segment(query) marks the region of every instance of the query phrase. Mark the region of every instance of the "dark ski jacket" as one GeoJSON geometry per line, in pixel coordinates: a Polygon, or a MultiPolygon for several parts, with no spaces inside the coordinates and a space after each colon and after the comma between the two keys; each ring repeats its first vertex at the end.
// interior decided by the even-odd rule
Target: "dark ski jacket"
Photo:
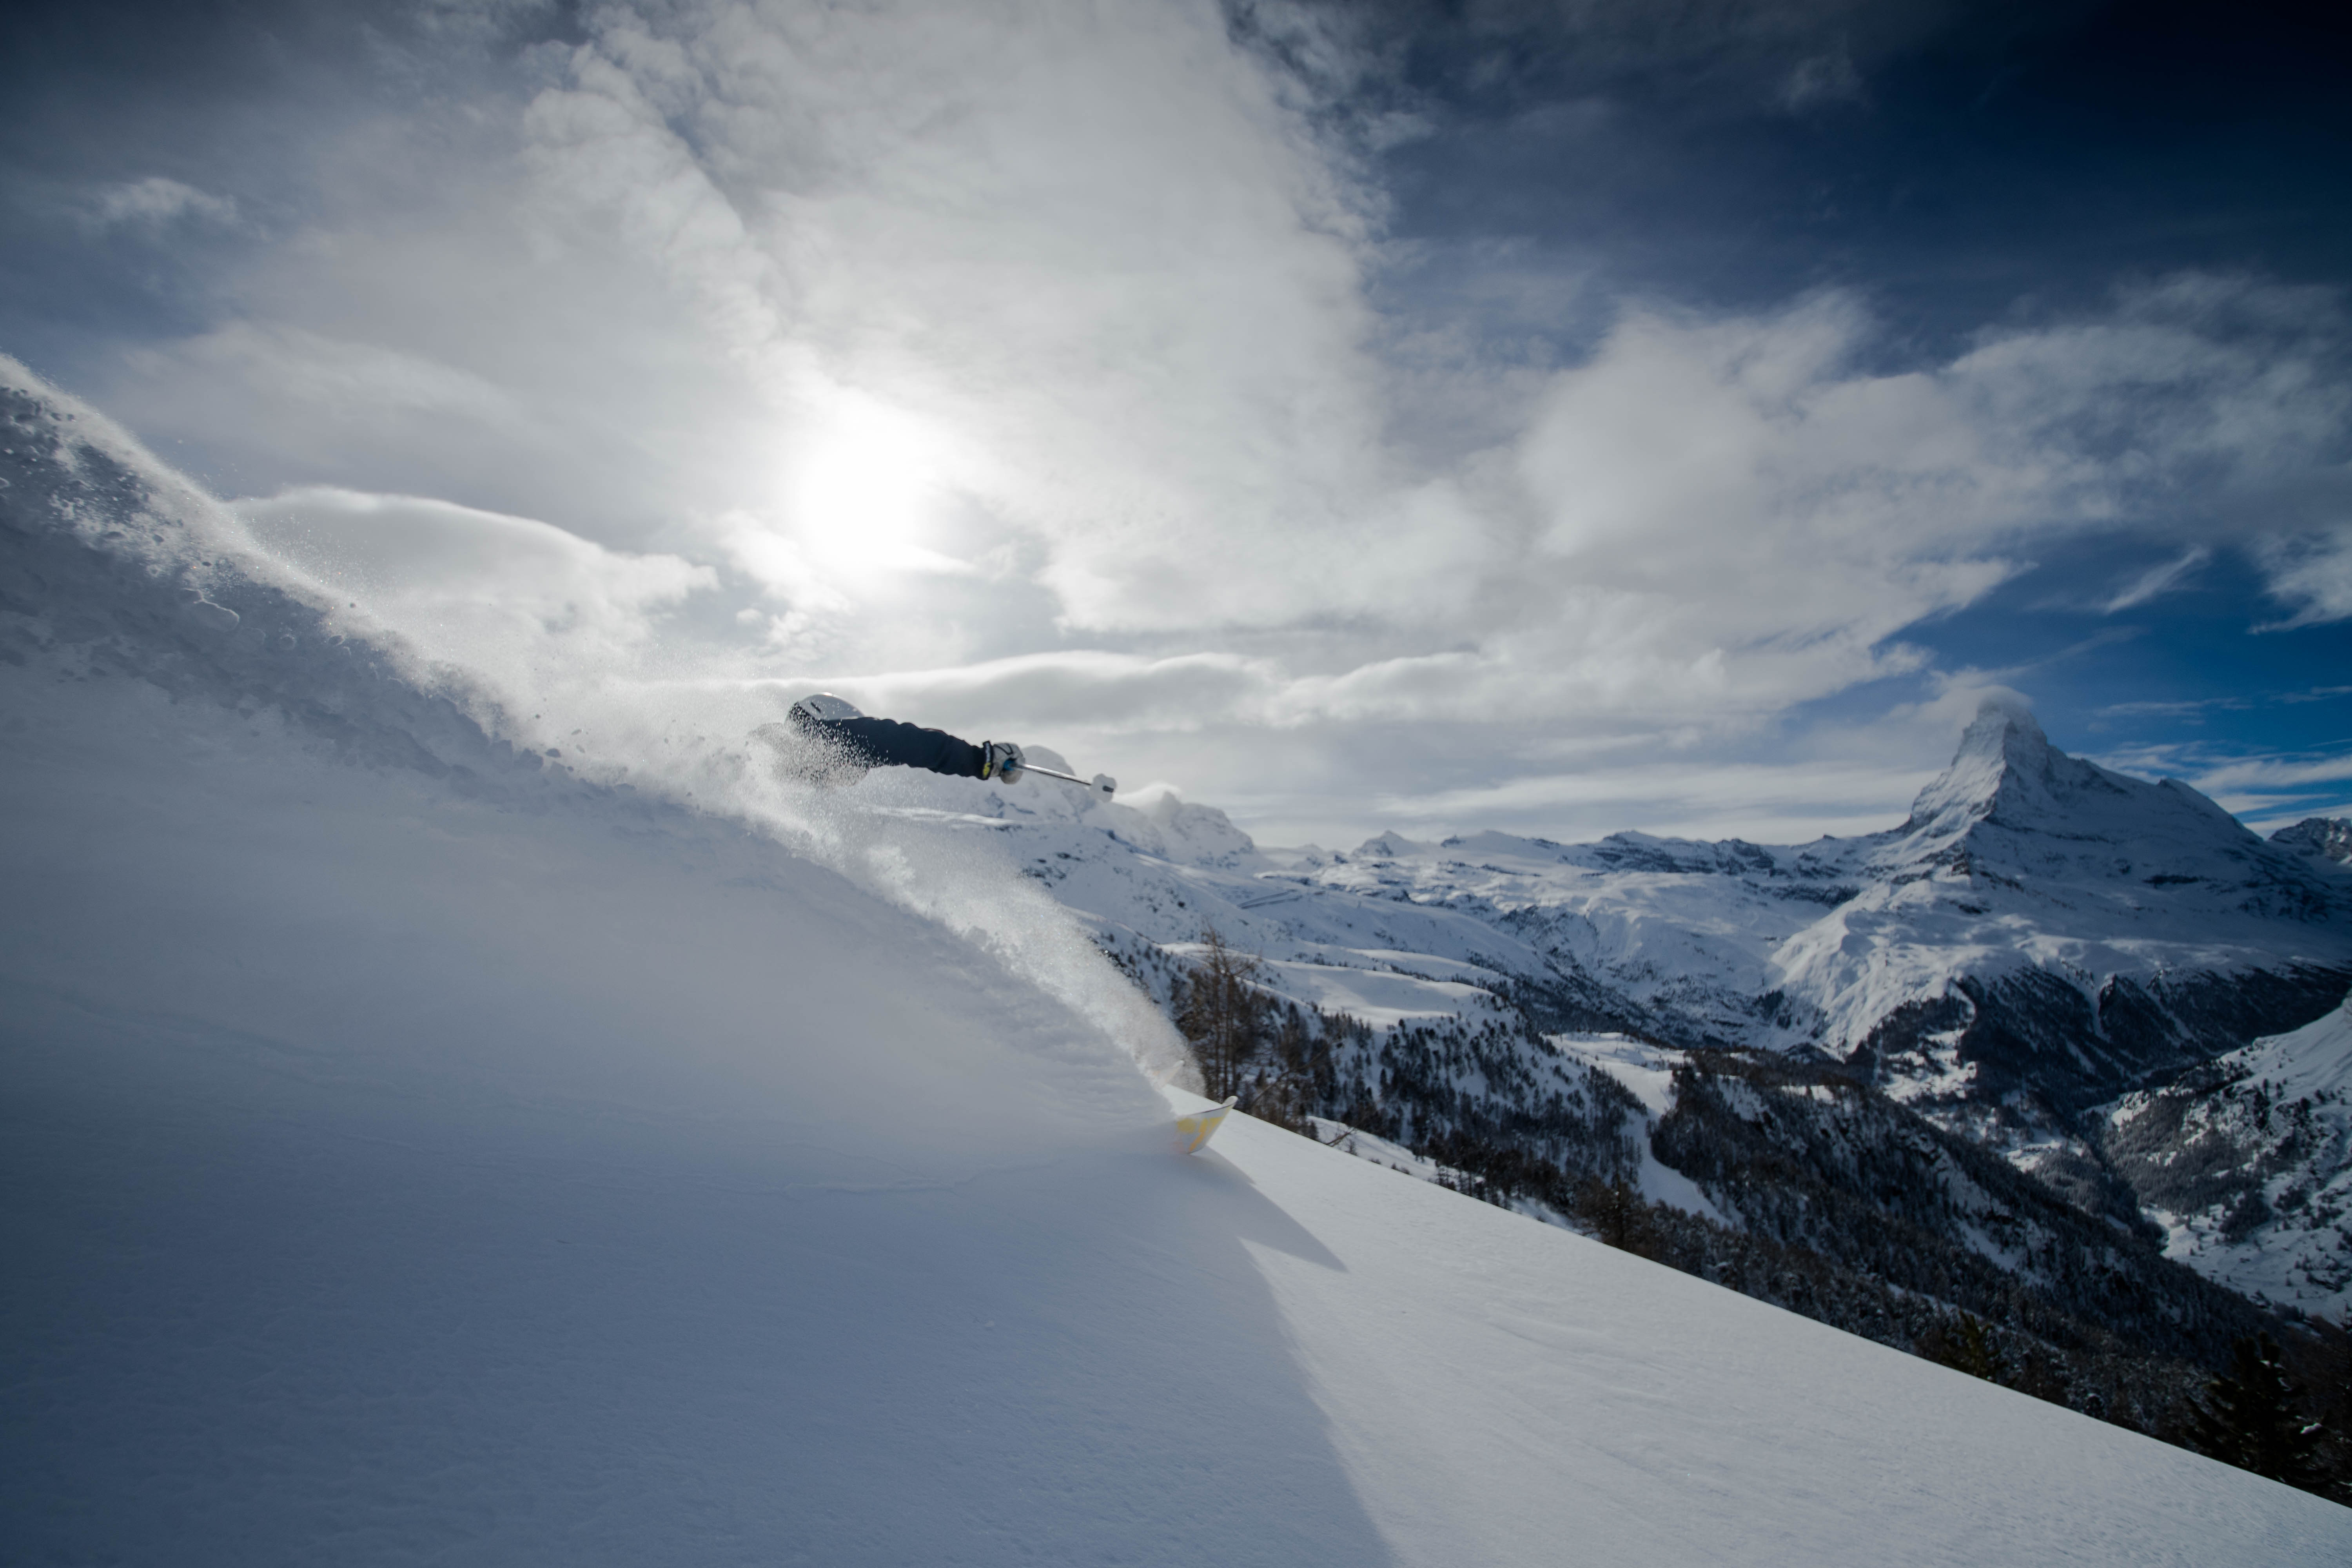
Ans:
{"type": "Polygon", "coordinates": [[[797,721],[802,733],[820,741],[845,764],[866,768],[897,765],[925,769],[946,775],[982,778],[984,749],[947,732],[886,719],[861,717],[853,719],[797,721]]]}

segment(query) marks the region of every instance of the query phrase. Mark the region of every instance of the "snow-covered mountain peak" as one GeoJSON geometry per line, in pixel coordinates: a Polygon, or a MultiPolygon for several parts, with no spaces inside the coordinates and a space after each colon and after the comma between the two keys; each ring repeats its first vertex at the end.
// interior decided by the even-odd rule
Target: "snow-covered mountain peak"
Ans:
{"type": "Polygon", "coordinates": [[[1880,872],[1940,869],[2051,893],[2062,883],[2188,889],[2201,883],[2206,895],[2221,895],[2216,908],[2234,908],[2247,894],[2293,883],[2292,903],[2308,904],[2310,878],[2292,857],[2273,848],[2209,797],[2174,779],[2154,784],[2118,773],[2055,748],[2029,712],[2009,702],[1988,702],[1965,732],[1952,764],[1916,797],[1909,821],[1878,841],[1868,860],[1880,872]]]}
{"type": "Polygon", "coordinates": [[[1150,823],[1160,835],[1162,857],[1179,863],[1201,866],[1231,866],[1256,854],[1255,840],[1233,824],[1222,809],[1186,802],[1174,788],[1156,786],[1140,791],[1127,800],[1126,805],[1150,823]]]}
{"type": "Polygon", "coordinates": [[[1407,837],[1391,830],[1364,840],[1352,853],[1359,858],[1394,859],[1412,856],[1430,848],[1429,845],[1407,837]]]}
{"type": "Polygon", "coordinates": [[[2352,818],[2330,818],[2312,817],[2271,835],[2270,842],[2326,867],[2352,869],[2352,818]]]}
{"type": "Polygon", "coordinates": [[[2011,827],[2032,827],[2066,815],[2085,795],[2114,792],[2129,782],[2054,748],[2029,710],[2008,700],[1989,700],[1964,732],[1951,765],[1916,798],[1907,827],[1939,837],[1954,837],[1980,821],[1997,821],[2011,827]]]}

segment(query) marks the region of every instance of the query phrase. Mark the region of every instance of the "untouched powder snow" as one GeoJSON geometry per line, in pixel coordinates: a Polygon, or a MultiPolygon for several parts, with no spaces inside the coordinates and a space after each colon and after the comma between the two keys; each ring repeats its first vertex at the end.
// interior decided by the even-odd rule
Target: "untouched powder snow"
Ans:
{"type": "Polygon", "coordinates": [[[1682,1276],[1236,1117],[1206,1157],[1179,1158],[1144,1063],[1164,1066],[1165,1028],[1003,855],[857,797],[796,797],[727,752],[641,717],[627,767],[553,745],[599,709],[519,708],[424,661],[289,573],[102,422],[4,364],[11,426],[0,514],[0,1562],[211,1564],[1073,1563],[2330,1563],[2352,1553],[2352,1511],[1834,1332],[1682,1276]]]}
{"type": "Polygon", "coordinates": [[[2243,1491],[2240,1479],[2197,1457],[1821,1326],[1576,1237],[1237,1116],[1203,1159],[1200,1183],[1267,1199],[1284,1216],[1283,1233],[1249,1239],[1340,1455],[1396,1560],[1427,1563],[2322,1563],[2352,1546],[2352,1512],[2263,1482],[2243,1491]]]}

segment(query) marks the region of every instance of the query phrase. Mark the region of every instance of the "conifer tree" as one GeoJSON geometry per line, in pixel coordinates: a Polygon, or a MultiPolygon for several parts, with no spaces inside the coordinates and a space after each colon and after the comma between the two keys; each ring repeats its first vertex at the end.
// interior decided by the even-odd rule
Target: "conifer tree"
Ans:
{"type": "Polygon", "coordinates": [[[1261,1075],[1246,1108],[1252,1115],[1295,1131],[1306,1131],[1309,1117],[1317,1112],[1321,1084],[1330,1074],[1331,1049],[1328,1040],[1311,1034],[1302,1013],[1294,1003],[1284,1011],[1273,1042],[1272,1072],[1261,1075]]]}
{"type": "Polygon", "coordinates": [[[2235,1342],[2231,1373],[2211,1382],[2202,1403],[2194,1410],[2189,1436],[2193,1446],[2209,1456],[2305,1489],[2325,1492],[2326,1480],[2320,1460],[2317,1427],[2299,1411],[2301,1392],[2288,1379],[2281,1349],[2269,1333],[2235,1342]]]}
{"type": "Polygon", "coordinates": [[[1652,1257],[1655,1249],[1649,1205],[1638,1189],[1624,1181],[1605,1182],[1589,1177],[1577,1191],[1578,1215],[1594,1227],[1596,1238],[1612,1247],[1644,1257],[1652,1257]]]}
{"type": "Polygon", "coordinates": [[[1983,1321],[1962,1311],[1956,1325],[1936,1324],[1919,1340],[1918,1352],[1925,1358],[1997,1384],[2005,1384],[2007,1367],[1983,1321]]]}
{"type": "Polygon", "coordinates": [[[2286,1347],[2290,1375],[2303,1392],[2302,1410],[2318,1424],[2316,1437],[2322,1467],[2330,1479],[2325,1494],[2342,1503],[2352,1504],[2352,1315],[2341,1321],[2314,1320],[2286,1347]]]}
{"type": "Polygon", "coordinates": [[[1234,951],[1213,924],[1206,924],[1200,939],[1206,950],[1185,984],[1176,1021],[1202,1071],[1205,1094],[1217,1100],[1239,1093],[1246,1069],[1263,1045],[1265,1003],[1252,984],[1262,961],[1234,951]]]}

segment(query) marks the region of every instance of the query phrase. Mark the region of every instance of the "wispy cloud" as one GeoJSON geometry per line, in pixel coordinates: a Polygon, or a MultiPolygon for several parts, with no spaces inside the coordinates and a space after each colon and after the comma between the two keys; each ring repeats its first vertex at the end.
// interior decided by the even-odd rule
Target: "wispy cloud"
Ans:
{"type": "Polygon", "coordinates": [[[2252,700],[2239,698],[2206,698],[2172,700],[2143,700],[2109,704],[2095,710],[2099,718],[2157,718],[2194,719],[2212,710],[2244,710],[2256,705],[2252,700]]]}
{"type": "Polygon", "coordinates": [[[2131,581],[2105,602],[2102,610],[2109,615],[2147,604],[2181,586],[2196,570],[2211,559],[2212,550],[2202,545],[2190,548],[2175,559],[2148,569],[2131,581]]]}
{"type": "Polygon", "coordinates": [[[2274,631],[2352,618],[2352,523],[2326,530],[2261,540],[2255,543],[2256,555],[2265,571],[2270,593],[2296,609],[2288,619],[2259,626],[2257,630],[2274,631]]]}
{"type": "Polygon", "coordinates": [[[1780,101],[1789,110],[1803,111],[1832,104],[1858,102],[1864,97],[1863,79],[1847,49],[1842,46],[1800,60],[1788,73],[1779,92],[1780,101]]]}
{"type": "Polygon", "coordinates": [[[2263,833],[2312,816],[2342,816],[2352,812],[2352,752],[2263,752],[2175,741],[2099,752],[2095,760],[2121,772],[2149,779],[2179,778],[2215,800],[2263,833]]]}
{"type": "Polygon", "coordinates": [[[184,220],[227,227],[239,222],[240,214],[235,198],[212,195],[178,180],[158,175],[101,186],[90,194],[84,207],[90,224],[100,228],[130,226],[156,232],[184,220]]]}
{"type": "Polygon", "coordinates": [[[233,503],[233,509],[267,552],[322,584],[333,596],[355,599],[406,634],[432,657],[466,665],[521,689],[544,688],[524,672],[560,668],[591,682],[644,660],[663,616],[691,595],[718,587],[716,573],[675,556],[614,552],[547,523],[423,499],[311,486],[233,503]]]}

